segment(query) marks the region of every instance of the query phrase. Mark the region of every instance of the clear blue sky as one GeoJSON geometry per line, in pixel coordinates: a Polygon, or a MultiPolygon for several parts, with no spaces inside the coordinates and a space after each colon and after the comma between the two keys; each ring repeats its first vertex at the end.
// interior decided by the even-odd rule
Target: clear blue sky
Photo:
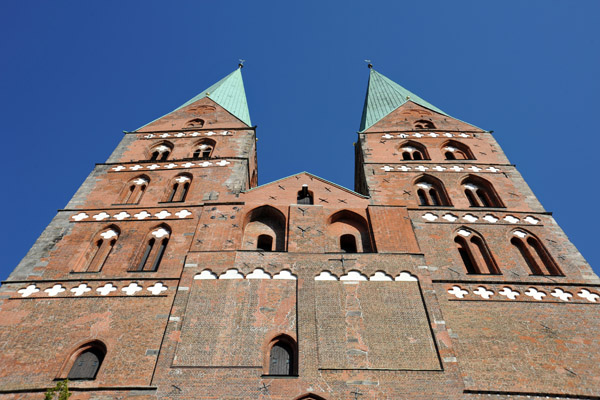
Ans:
{"type": "Polygon", "coordinates": [[[600,216],[593,204],[599,195],[597,172],[600,139],[598,129],[600,50],[600,1],[341,1],[209,1],[51,1],[5,0],[0,3],[0,102],[3,155],[0,159],[3,185],[0,278],[5,279],[59,209],[64,206],[97,162],[104,162],[122,137],[122,130],[132,130],[173,109],[236,68],[239,57],[247,60],[243,71],[252,120],[258,127],[259,183],[264,183],[305,170],[350,188],[353,184],[353,144],[358,130],[368,75],[364,59],[371,59],[377,70],[456,117],[495,132],[498,141],[544,205],[599,274],[600,268],[597,239],[600,216]]]}

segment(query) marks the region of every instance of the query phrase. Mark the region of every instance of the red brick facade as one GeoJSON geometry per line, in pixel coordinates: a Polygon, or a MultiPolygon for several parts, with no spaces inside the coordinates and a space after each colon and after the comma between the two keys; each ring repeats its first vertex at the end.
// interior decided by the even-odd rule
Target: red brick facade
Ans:
{"type": "Polygon", "coordinates": [[[84,349],[98,345],[103,357],[95,378],[69,381],[74,399],[136,398],[209,399],[475,399],[600,398],[600,280],[534,195],[490,133],[409,101],[360,134],[356,146],[356,193],[305,172],[256,188],[256,131],[207,96],[126,135],[107,163],[98,165],[65,209],[61,210],[0,290],[0,399],[42,398],[43,392],[68,375],[84,349]],[[289,376],[272,375],[272,353],[279,344],[290,353],[289,376]]]}

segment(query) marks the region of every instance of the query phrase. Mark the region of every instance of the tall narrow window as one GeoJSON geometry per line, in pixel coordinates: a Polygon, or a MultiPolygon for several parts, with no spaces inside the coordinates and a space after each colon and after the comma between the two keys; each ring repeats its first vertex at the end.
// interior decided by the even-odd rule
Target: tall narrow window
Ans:
{"type": "Polygon", "coordinates": [[[192,180],[191,175],[187,174],[181,174],[171,180],[167,195],[165,201],[170,202],[181,202],[185,201],[192,180]]]}
{"type": "Polygon", "coordinates": [[[297,204],[304,204],[309,205],[313,204],[313,197],[312,193],[308,190],[308,185],[304,184],[303,186],[302,184],[302,189],[298,192],[297,197],[297,204]]]}
{"type": "Polygon", "coordinates": [[[129,181],[122,190],[117,201],[117,204],[136,204],[140,202],[143,195],[150,181],[146,175],[141,175],[129,181]]]}
{"type": "Polygon", "coordinates": [[[419,143],[412,141],[408,141],[403,144],[399,147],[399,151],[401,154],[403,160],[429,160],[429,156],[427,152],[425,147],[419,143]]]}
{"type": "Polygon", "coordinates": [[[111,226],[98,233],[77,267],[74,270],[78,272],[97,272],[101,271],[114,247],[120,232],[118,228],[114,226],[111,226]]]}
{"type": "Polygon", "coordinates": [[[76,353],[75,358],[66,378],[70,380],[94,380],[96,377],[105,357],[106,352],[106,348],[101,342],[92,342],[78,349],[76,353]]]}
{"type": "Polygon", "coordinates": [[[216,144],[215,140],[209,139],[203,139],[197,143],[194,147],[193,156],[192,154],[193,159],[207,159],[211,158],[216,144]]]}
{"type": "Polygon", "coordinates": [[[463,189],[471,207],[504,207],[504,206],[492,185],[486,180],[482,178],[474,176],[470,176],[462,181],[463,189]]]}
{"type": "Polygon", "coordinates": [[[168,142],[162,142],[150,148],[149,153],[150,154],[149,159],[152,161],[162,161],[167,160],[173,148],[172,144],[168,142]]]}
{"type": "Polygon", "coordinates": [[[465,228],[460,228],[454,240],[460,257],[465,268],[468,274],[500,274],[500,271],[492,255],[482,237],[478,234],[465,228]]]}
{"type": "Polygon", "coordinates": [[[442,146],[442,150],[447,160],[475,160],[475,158],[469,147],[463,143],[453,140],[445,142],[442,146]]]}
{"type": "Polygon", "coordinates": [[[532,275],[563,276],[562,272],[547,250],[542,244],[539,239],[528,232],[517,230],[513,232],[514,237],[511,240],[511,244],[516,247],[527,265],[532,275]]]}
{"type": "Polygon", "coordinates": [[[353,235],[349,234],[345,234],[340,237],[340,248],[342,252],[349,253],[355,253],[357,252],[357,248],[356,239],[353,235]]]}
{"type": "Polygon", "coordinates": [[[164,256],[170,236],[170,230],[165,226],[160,226],[152,231],[145,240],[142,248],[140,248],[137,262],[132,270],[135,271],[145,271],[150,272],[157,271],[164,256]]]}
{"type": "Polygon", "coordinates": [[[420,206],[450,206],[451,204],[445,190],[443,183],[438,179],[429,175],[424,175],[415,181],[415,187],[420,206]]]}
{"type": "Polygon", "coordinates": [[[278,376],[291,376],[297,374],[296,347],[295,341],[287,335],[281,335],[271,341],[268,362],[268,374],[278,376]]]}

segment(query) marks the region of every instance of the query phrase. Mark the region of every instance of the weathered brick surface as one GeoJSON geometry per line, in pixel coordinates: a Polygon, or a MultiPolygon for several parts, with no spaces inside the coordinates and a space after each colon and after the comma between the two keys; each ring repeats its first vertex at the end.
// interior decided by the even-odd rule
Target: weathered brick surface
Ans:
{"type": "Polygon", "coordinates": [[[256,132],[207,97],[127,134],[105,164],[98,164],[63,211],[59,212],[0,290],[0,399],[36,399],[68,373],[75,349],[92,340],[102,341],[108,349],[96,380],[72,382],[73,399],[300,399],[309,394],[326,399],[483,399],[600,398],[598,320],[600,280],[537,199],[489,132],[408,102],[358,136],[355,192],[305,172],[256,188],[256,132]],[[499,275],[468,274],[453,240],[462,228],[482,236],[500,271],[499,275]],[[536,235],[565,276],[535,276],[511,242],[515,229],[536,235]],[[278,377],[268,375],[269,345],[280,334],[297,342],[298,376],[278,377]],[[460,184],[470,175],[484,178],[494,187],[504,206],[495,208],[471,207],[460,184]],[[135,272],[151,232],[161,227],[170,230],[169,242],[157,272],[135,272]],[[81,272],[81,264],[106,228],[118,231],[118,240],[99,272],[81,272]],[[451,206],[421,206],[414,182],[425,173],[441,181],[451,206]],[[183,172],[192,180],[184,202],[167,202],[174,178],[183,172]],[[138,176],[149,182],[137,204],[121,204],[122,194],[138,176]],[[469,147],[475,160],[446,160],[444,153],[449,140],[469,147]],[[403,161],[401,147],[407,143],[425,149],[427,160],[403,161]],[[209,160],[193,160],[194,147],[207,138],[215,145],[209,160]],[[260,234],[275,234],[273,251],[256,250],[260,234]],[[167,160],[150,160],[152,147],[163,144],[171,149],[167,160]],[[353,236],[358,253],[341,252],[341,235],[353,236]],[[302,185],[307,186],[315,204],[297,204],[302,185]],[[414,122],[423,119],[433,122],[435,130],[414,130],[414,122]],[[187,122],[198,117],[205,125],[188,130],[187,122]]]}

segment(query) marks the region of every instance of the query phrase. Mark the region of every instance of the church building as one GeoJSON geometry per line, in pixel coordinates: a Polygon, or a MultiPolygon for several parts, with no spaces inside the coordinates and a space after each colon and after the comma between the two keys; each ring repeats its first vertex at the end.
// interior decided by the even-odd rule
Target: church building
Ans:
{"type": "Polygon", "coordinates": [[[257,174],[256,128],[251,121],[240,67],[170,113],[126,134],[105,163],[98,163],[64,209],[60,210],[0,289],[0,399],[42,399],[46,390],[67,379],[72,399],[157,399],[397,400],[600,399],[600,280],[501,150],[492,133],[455,118],[370,67],[368,87],[355,147],[355,186],[353,191],[305,171],[259,186],[257,174]]]}

